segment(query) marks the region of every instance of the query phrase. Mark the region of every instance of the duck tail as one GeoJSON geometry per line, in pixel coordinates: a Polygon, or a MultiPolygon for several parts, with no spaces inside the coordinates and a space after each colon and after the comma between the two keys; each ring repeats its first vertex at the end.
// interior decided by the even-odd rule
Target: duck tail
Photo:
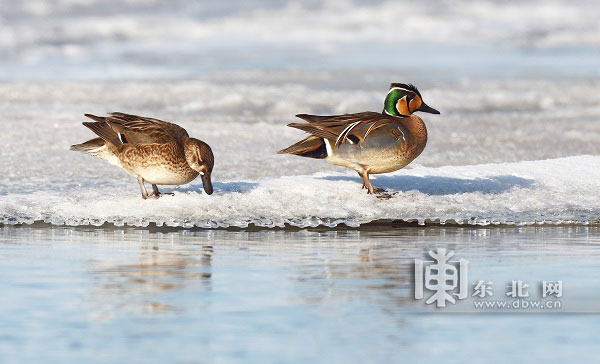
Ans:
{"type": "Polygon", "coordinates": [[[321,159],[327,158],[328,154],[326,146],[324,139],[316,136],[310,136],[294,144],[289,147],[284,149],[277,152],[279,154],[291,154],[306,157],[312,158],[321,159]]]}
{"type": "Polygon", "coordinates": [[[101,138],[95,138],[80,144],[71,145],[70,150],[84,153],[101,159],[106,161],[115,166],[122,167],[118,158],[109,148],[106,142],[101,138]]]}
{"type": "Polygon", "coordinates": [[[95,138],[80,144],[71,145],[69,150],[80,152],[87,154],[95,154],[95,152],[99,151],[101,148],[105,146],[105,141],[101,138],[95,138]]]}
{"type": "Polygon", "coordinates": [[[112,144],[116,147],[118,147],[124,143],[119,139],[119,135],[111,128],[107,122],[103,120],[104,118],[97,117],[89,114],[84,115],[95,120],[102,119],[102,121],[90,122],[83,122],[83,125],[91,130],[106,142],[112,144]]]}

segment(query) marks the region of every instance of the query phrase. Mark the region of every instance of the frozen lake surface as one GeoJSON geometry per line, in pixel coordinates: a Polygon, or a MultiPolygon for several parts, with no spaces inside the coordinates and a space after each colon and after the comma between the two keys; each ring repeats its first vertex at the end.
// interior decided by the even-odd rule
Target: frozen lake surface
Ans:
{"type": "MultiPolygon", "coordinates": [[[[457,228],[440,227],[391,229],[373,226],[360,230],[166,231],[128,229],[7,227],[0,228],[0,291],[0,309],[4,315],[0,323],[0,355],[3,363],[43,362],[118,362],[128,358],[136,362],[291,362],[387,363],[393,358],[422,362],[523,362],[525,357],[542,361],[593,362],[598,355],[595,333],[600,322],[599,230],[595,227],[457,228]],[[562,309],[545,313],[511,313],[495,311],[453,313],[452,308],[424,308],[413,299],[413,259],[423,259],[429,249],[446,248],[455,252],[456,258],[469,259],[469,278],[494,280],[496,297],[503,298],[504,285],[515,279],[528,282],[532,296],[541,280],[563,280],[562,309]]],[[[468,300],[457,303],[456,309],[468,307],[468,300]]]]}

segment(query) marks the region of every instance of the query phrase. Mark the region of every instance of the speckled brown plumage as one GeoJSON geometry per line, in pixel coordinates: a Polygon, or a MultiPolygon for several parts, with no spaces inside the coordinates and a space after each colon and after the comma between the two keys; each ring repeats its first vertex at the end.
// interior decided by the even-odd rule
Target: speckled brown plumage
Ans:
{"type": "Polygon", "coordinates": [[[105,117],[100,117],[89,114],[84,115],[95,121],[82,123],[100,137],[78,145],[73,145],[70,149],[96,156],[122,168],[138,178],[143,198],[158,197],[159,193],[156,185],[179,185],[189,183],[201,174],[203,182],[203,187],[208,194],[212,194],[212,184],[210,178],[214,163],[214,158],[210,147],[205,143],[197,139],[190,138],[186,130],[175,124],[156,119],[121,113],[112,113],[105,117]],[[150,182],[153,186],[154,195],[148,195],[143,182],[150,182]]]}

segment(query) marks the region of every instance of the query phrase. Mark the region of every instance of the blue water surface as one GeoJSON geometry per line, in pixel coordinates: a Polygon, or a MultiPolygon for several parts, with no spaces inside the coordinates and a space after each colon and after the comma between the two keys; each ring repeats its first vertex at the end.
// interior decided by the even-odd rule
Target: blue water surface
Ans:
{"type": "Polygon", "coordinates": [[[339,362],[350,363],[442,360],[446,362],[523,362],[532,358],[591,362],[598,356],[595,335],[600,319],[598,267],[600,229],[591,227],[467,228],[404,228],[376,227],[345,231],[153,231],[141,229],[119,229],[4,227],[0,229],[0,309],[4,316],[0,323],[0,357],[3,363],[46,362],[156,362],[196,363],[231,362],[339,362]],[[563,309],[547,313],[480,311],[469,310],[465,301],[450,309],[423,308],[413,297],[413,261],[425,257],[428,250],[442,247],[455,252],[457,258],[469,259],[471,276],[492,277],[499,284],[514,278],[532,282],[544,279],[562,279],[565,285],[563,309]]]}

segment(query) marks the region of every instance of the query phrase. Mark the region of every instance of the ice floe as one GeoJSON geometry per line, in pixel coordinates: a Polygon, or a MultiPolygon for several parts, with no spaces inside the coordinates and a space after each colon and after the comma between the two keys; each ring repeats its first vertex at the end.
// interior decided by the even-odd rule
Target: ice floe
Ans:
{"type": "Polygon", "coordinates": [[[390,174],[375,176],[372,183],[394,194],[390,199],[378,199],[368,195],[362,190],[359,177],[351,173],[316,173],[312,175],[288,176],[240,181],[215,181],[215,194],[209,196],[201,192],[200,182],[179,188],[165,189],[176,194],[156,200],[141,200],[135,181],[131,178],[127,188],[109,188],[99,183],[59,189],[48,189],[27,193],[13,193],[0,196],[0,224],[28,224],[38,221],[60,225],[100,225],[107,223],[116,225],[145,226],[152,224],[190,228],[245,227],[252,225],[263,227],[283,227],[287,225],[300,227],[349,225],[355,226],[381,220],[398,220],[442,223],[481,224],[587,223],[600,217],[600,156],[577,156],[550,160],[464,166],[430,167],[417,166],[390,174]]]}

